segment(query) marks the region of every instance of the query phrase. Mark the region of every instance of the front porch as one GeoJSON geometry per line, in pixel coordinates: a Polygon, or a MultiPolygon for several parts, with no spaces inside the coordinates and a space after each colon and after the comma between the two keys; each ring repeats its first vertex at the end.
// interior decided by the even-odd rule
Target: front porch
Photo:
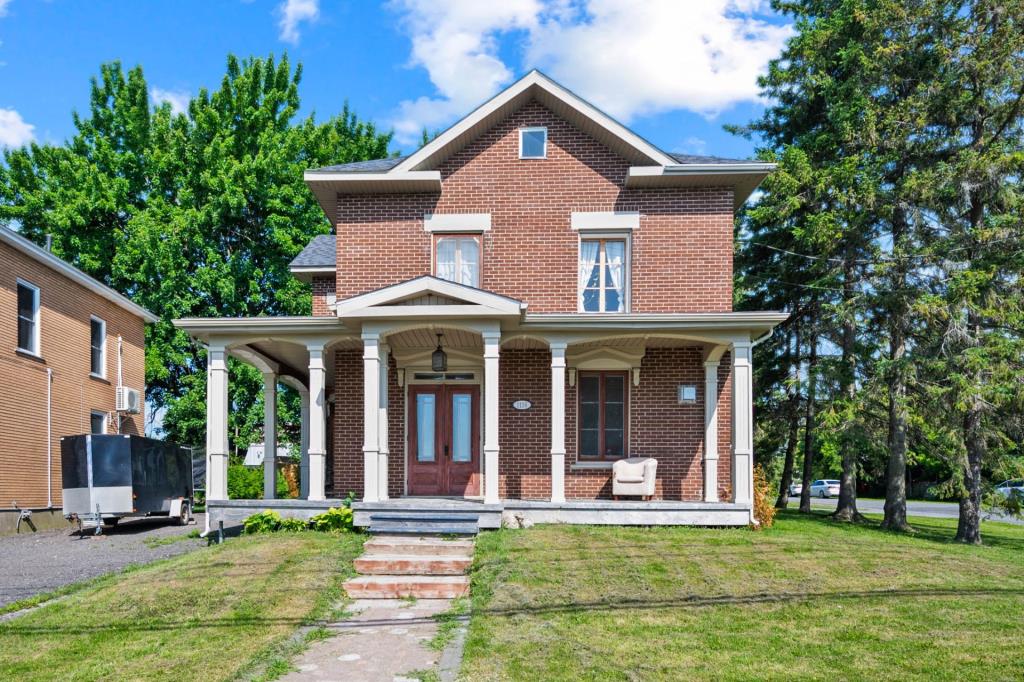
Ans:
{"type": "Polygon", "coordinates": [[[784,316],[774,313],[646,315],[529,314],[521,302],[462,285],[424,277],[339,302],[332,317],[181,320],[177,324],[208,344],[208,498],[210,522],[233,521],[265,508],[304,518],[336,504],[344,494],[355,492],[356,525],[375,527],[374,519],[433,516],[454,522],[475,516],[477,528],[538,523],[744,525],[752,520],[752,349],[784,316]],[[265,374],[267,450],[276,444],[276,393],[278,384],[292,385],[302,395],[302,500],[274,500],[274,465],[267,462],[264,500],[228,500],[226,482],[228,456],[227,413],[229,409],[227,356],[257,366],[265,374]],[[612,461],[627,456],[651,457],[659,461],[655,499],[648,501],[611,500],[612,461]],[[441,370],[430,361],[441,343],[446,364],[441,370]]]}

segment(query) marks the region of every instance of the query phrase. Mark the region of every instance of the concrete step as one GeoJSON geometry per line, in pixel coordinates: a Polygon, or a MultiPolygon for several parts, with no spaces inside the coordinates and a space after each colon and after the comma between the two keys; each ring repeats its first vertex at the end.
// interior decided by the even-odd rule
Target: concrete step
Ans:
{"type": "Polygon", "coordinates": [[[470,556],[445,556],[364,554],[355,560],[354,564],[356,572],[363,575],[421,575],[426,576],[449,575],[464,575],[470,567],[472,560],[470,556]]]}
{"type": "Polygon", "coordinates": [[[364,544],[364,555],[415,555],[471,557],[474,549],[472,540],[460,539],[446,539],[435,537],[416,537],[385,535],[376,535],[364,544]]]}
{"type": "Polygon", "coordinates": [[[350,580],[343,584],[349,596],[354,599],[394,598],[413,597],[425,599],[452,599],[469,594],[469,576],[406,576],[384,575],[365,575],[350,580]]]}
{"type": "Polygon", "coordinates": [[[459,513],[424,511],[405,511],[401,512],[374,512],[369,515],[372,522],[382,521],[395,522],[419,522],[472,523],[477,524],[479,514],[475,513],[459,513]]]}
{"type": "Polygon", "coordinates": [[[447,523],[409,522],[373,521],[367,530],[372,534],[411,535],[474,535],[478,534],[479,529],[476,523],[465,523],[461,524],[447,523]]]}

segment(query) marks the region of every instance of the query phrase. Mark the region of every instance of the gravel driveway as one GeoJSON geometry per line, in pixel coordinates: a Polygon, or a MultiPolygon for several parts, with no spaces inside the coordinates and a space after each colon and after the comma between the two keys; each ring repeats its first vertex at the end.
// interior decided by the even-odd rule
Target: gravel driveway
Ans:
{"type": "Polygon", "coordinates": [[[106,528],[103,535],[71,535],[69,531],[45,531],[0,537],[0,606],[41,593],[51,591],[67,584],[117,571],[131,564],[142,564],[185,553],[206,545],[206,540],[183,537],[195,530],[203,529],[204,515],[195,514],[195,523],[180,527],[164,518],[146,518],[122,521],[116,528],[106,528]]]}

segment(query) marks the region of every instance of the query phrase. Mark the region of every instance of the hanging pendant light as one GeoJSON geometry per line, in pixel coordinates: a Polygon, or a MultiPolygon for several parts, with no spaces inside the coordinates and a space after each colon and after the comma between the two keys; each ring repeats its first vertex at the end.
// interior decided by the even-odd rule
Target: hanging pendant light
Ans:
{"type": "Polygon", "coordinates": [[[447,355],[441,346],[442,334],[438,332],[438,345],[431,357],[432,361],[431,367],[433,372],[443,372],[447,370],[447,355]]]}

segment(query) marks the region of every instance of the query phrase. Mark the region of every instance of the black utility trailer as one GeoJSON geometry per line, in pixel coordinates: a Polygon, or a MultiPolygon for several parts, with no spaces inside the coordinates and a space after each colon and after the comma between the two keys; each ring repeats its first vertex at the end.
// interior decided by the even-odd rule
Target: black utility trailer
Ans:
{"type": "Polygon", "coordinates": [[[191,450],[163,441],[132,435],[78,435],[61,438],[61,452],[64,513],[69,521],[95,527],[98,535],[104,523],[112,526],[123,517],[168,516],[182,525],[190,522],[194,491],[191,450]]]}

